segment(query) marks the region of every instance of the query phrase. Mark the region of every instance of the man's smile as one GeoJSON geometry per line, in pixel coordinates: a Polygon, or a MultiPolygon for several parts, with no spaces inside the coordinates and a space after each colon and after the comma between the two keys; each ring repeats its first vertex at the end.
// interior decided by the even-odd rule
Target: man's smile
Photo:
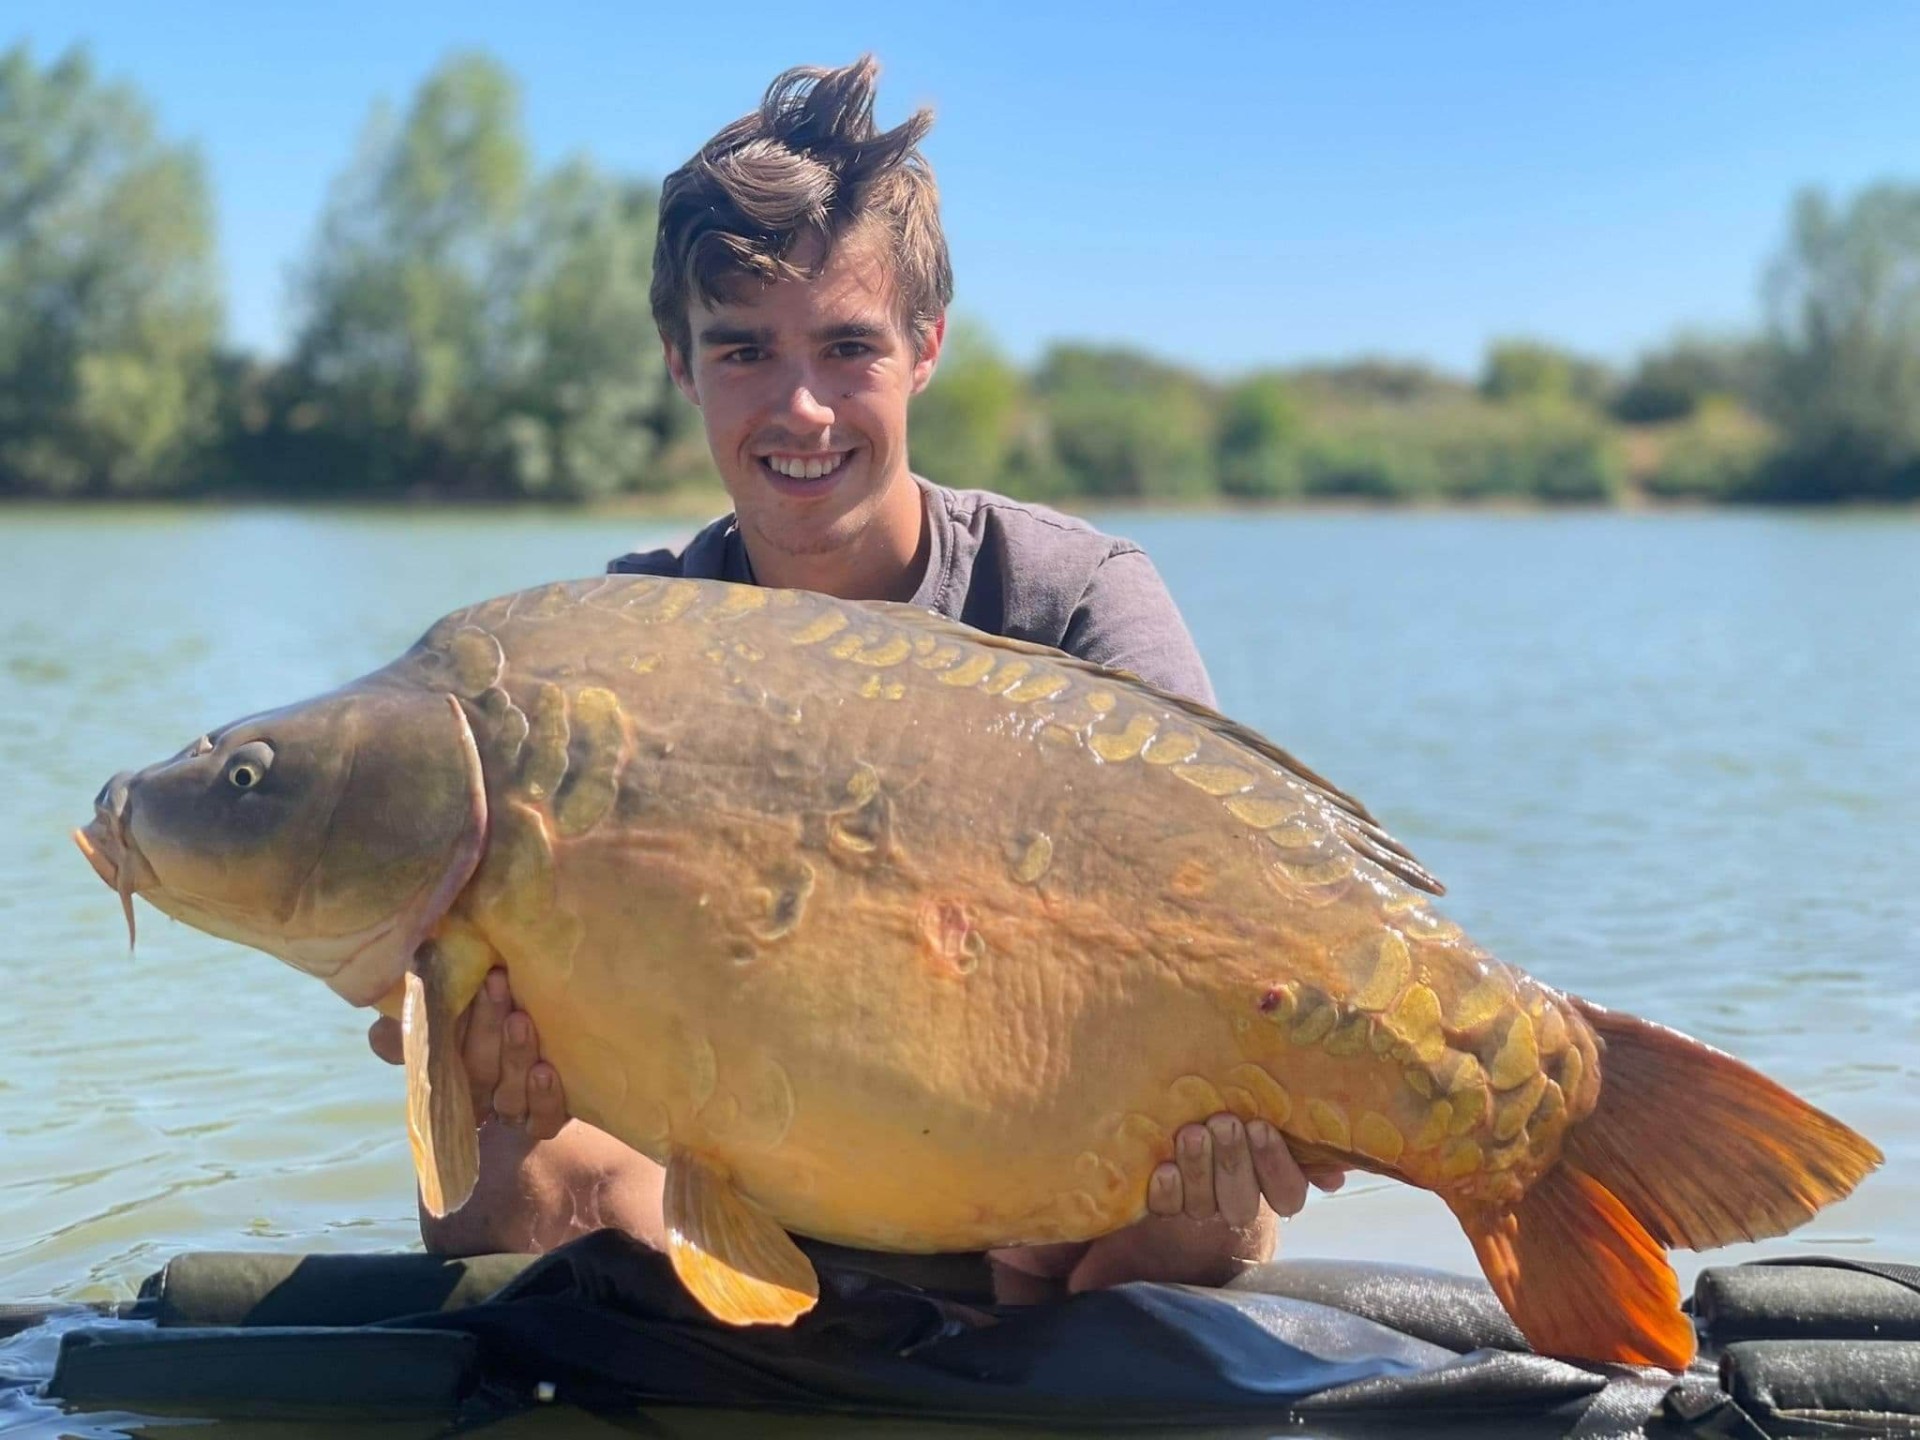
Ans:
{"type": "Polygon", "coordinates": [[[796,486],[812,489],[818,488],[820,481],[833,477],[844,468],[846,462],[854,452],[850,449],[816,452],[777,452],[756,457],[762,472],[776,488],[791,493],[796,486]]]}

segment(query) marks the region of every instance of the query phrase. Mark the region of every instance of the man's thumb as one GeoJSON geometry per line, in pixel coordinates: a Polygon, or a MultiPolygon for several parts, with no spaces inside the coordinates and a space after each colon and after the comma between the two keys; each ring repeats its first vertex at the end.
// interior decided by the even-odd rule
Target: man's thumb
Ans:
{"type": "Polygon", "coordinates": [[[387,1063],[397,1065],[404,1063],[403,1039],[400,1023],[391,1017],[381,1016],[370,1025],[368,1033],[368,1043],[374,1054],[387,1063]]]}

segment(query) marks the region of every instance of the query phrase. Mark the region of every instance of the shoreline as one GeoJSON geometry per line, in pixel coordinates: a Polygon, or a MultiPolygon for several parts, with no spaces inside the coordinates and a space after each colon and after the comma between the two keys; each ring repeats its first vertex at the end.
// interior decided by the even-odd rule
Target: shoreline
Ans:
{"type": "MultiPolygon", "coordinates": [[[[1076,495],[1032,502],[1072,515],[1099,513],[1178,516],[1359,515],[1698,515],[1711,514],[1920,516],[1920,499],[1906,501],[1854,499],[1814,502],[1678,499],[1632,494],[1613,502],[1557,501],[1515,495],[1470,499],[1424,498],[1403,500],[1336,497],[1261,500],[1214,496],[1189,500],[1167,497],[1076,495]]],[[[731,503],[723,489],[714,487],[576,501],[428,496],[316,496],[224,495],[47,497],[0,495],[0,514],[94,515],[177,514],[265,511],[351,514],[490,515],[707,521],[729,511],[731,503]]]]}

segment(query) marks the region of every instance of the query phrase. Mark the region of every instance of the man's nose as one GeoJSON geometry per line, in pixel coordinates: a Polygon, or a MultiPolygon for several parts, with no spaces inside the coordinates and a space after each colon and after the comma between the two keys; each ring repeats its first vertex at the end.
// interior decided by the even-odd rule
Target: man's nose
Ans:
{"type": "Polygon", "coordinates": [[[795,428],[805,431],[830,427],[836,417],[827,396],[824,378],[807,369],[793,376],[787,385],[784,408],[795,428]]]}

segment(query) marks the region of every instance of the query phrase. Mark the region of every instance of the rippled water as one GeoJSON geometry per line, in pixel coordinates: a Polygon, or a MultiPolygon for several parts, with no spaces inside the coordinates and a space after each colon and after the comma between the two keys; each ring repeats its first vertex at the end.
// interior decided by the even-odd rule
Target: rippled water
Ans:
{"type": "MultiPolygon", "coordinates": [[[[1169,580],[1211,664],[1223,705],[1358,794],[1450,885],[1449,912],[1501,955],[1562,987],[1675,1024],[1748,1058],[1875,1138],[1889,1162],[1855,1197],[1769,1250],[1818,1248],[1920,1261],[1920,1134],[1913,1103],[1920,1043],[1920,524],[1913,517],[1125,516],[1107,522],[1147,544],[1169,580]]],[[[644,536],[619,520],[522,516],[0,513],[0,1147],[0,1300],[123,1296],[166,1257],[187,1247],[341,1250],[401,1247],[416,1241],[398,1073],[370,1057],[361,1018],[293,970],[143,913],[138,954],[128,956],[117,906],[65,838],[109,773],[166,754],[214,723],[323,689],[387,660],[455,604],[547,579],[588,573],[644,536]]],[[[1372,1181],[1316,1203],[1287,1230],[1294,1253],[1349,1253],[1472,1269],[1466,1242],[1434,1197],[1372,1181]]]]}

